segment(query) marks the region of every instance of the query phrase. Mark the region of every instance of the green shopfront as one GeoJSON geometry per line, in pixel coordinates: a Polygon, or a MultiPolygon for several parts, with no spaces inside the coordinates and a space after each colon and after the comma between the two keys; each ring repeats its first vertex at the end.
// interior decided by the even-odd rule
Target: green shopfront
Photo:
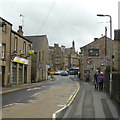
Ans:
{"type": "Polygon", "coordinates": [[[27,79],[28,67],[29,60],[25,59],[26,58],[15,57],[12,61],[12,68],[11,66],[12,71],[11,69],[12,73],[11,80],[12,78],[11,83],[16,85],[20,84],[24,84],[27,83],[27,79]]]}

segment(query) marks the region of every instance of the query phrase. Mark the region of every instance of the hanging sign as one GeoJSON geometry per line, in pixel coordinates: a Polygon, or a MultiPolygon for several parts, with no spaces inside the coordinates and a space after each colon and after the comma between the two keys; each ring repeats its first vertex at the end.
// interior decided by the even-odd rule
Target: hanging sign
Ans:
{"type": "Polygon", "coordinates": [[[34,55],[34,50],[29,50],[28,53],[28,55],[34,55]]]}

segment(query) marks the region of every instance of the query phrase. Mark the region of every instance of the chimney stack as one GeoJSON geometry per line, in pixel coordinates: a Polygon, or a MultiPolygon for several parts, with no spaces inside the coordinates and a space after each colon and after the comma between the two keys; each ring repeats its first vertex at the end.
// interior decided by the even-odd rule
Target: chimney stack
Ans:
{"type": "Polygon", "coordinates": [[[19,35],[23,36],[22,26],[19,26],[19,30],[17,31],[19,35]]]}
{"type": "Polygon", "coordinates": [[[94,41],[98,40],[98,38],[94,38],[94,41]]]}
{"type": "Polygon", "coordinates": [[[73,39],[72,46],[74,49],[75,47],[75,43],[73,39]]]}

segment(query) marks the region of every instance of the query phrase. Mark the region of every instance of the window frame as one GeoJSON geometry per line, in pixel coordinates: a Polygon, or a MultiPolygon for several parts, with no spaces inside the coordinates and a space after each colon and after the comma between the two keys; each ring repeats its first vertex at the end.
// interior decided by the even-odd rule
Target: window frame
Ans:
{"type": "Polygon", "coordinates": [[[16,36],[14,39],[14,51],[17,51],[18,42],[18,38],[16,36]]]}
{"type": "Polygon", "coordinates": [[[6,23],[3,22],[2,25],[2,30],[3,32],[7,32],[7,27],[6,23]]]}
{"type": "Polygon", "coordinates": [[[39,61],[41,61],[41,52],[39,50],[39,61]]]}
{"type": "Polygon", "coordinates": [[[6,44],[4,43],[2,43],[2,59],[5,59],[6,57],[6,44]],[[4,46],[4,47],[3,48],[3,46],[4,46]]]}
{"type": "Polygon", "coordinates": [[[23,53],[26,54],[26,42],[24,40],[23,45],[23,53]]]}

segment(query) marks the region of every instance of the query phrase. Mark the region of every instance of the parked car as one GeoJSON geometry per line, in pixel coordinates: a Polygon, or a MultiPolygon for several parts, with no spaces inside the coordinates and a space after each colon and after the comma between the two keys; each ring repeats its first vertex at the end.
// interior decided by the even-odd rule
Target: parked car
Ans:
{"type": "Polygon", "coordinates": [[[54,75],[55,74],[56,75],[60,75],[62,73],[59,71],[55,71],[54,75]]]}
{"type": "Polygon", "coordinates": [[[61,74],[61,76],[68,76],[70,74],[66,71],[62,71],[61,74]]]}
{"type": "Polygon", "coordinates": [[[56,73],[54,71],[50,71],[49,73],[50,75],[54,75],[56,73]]]}

